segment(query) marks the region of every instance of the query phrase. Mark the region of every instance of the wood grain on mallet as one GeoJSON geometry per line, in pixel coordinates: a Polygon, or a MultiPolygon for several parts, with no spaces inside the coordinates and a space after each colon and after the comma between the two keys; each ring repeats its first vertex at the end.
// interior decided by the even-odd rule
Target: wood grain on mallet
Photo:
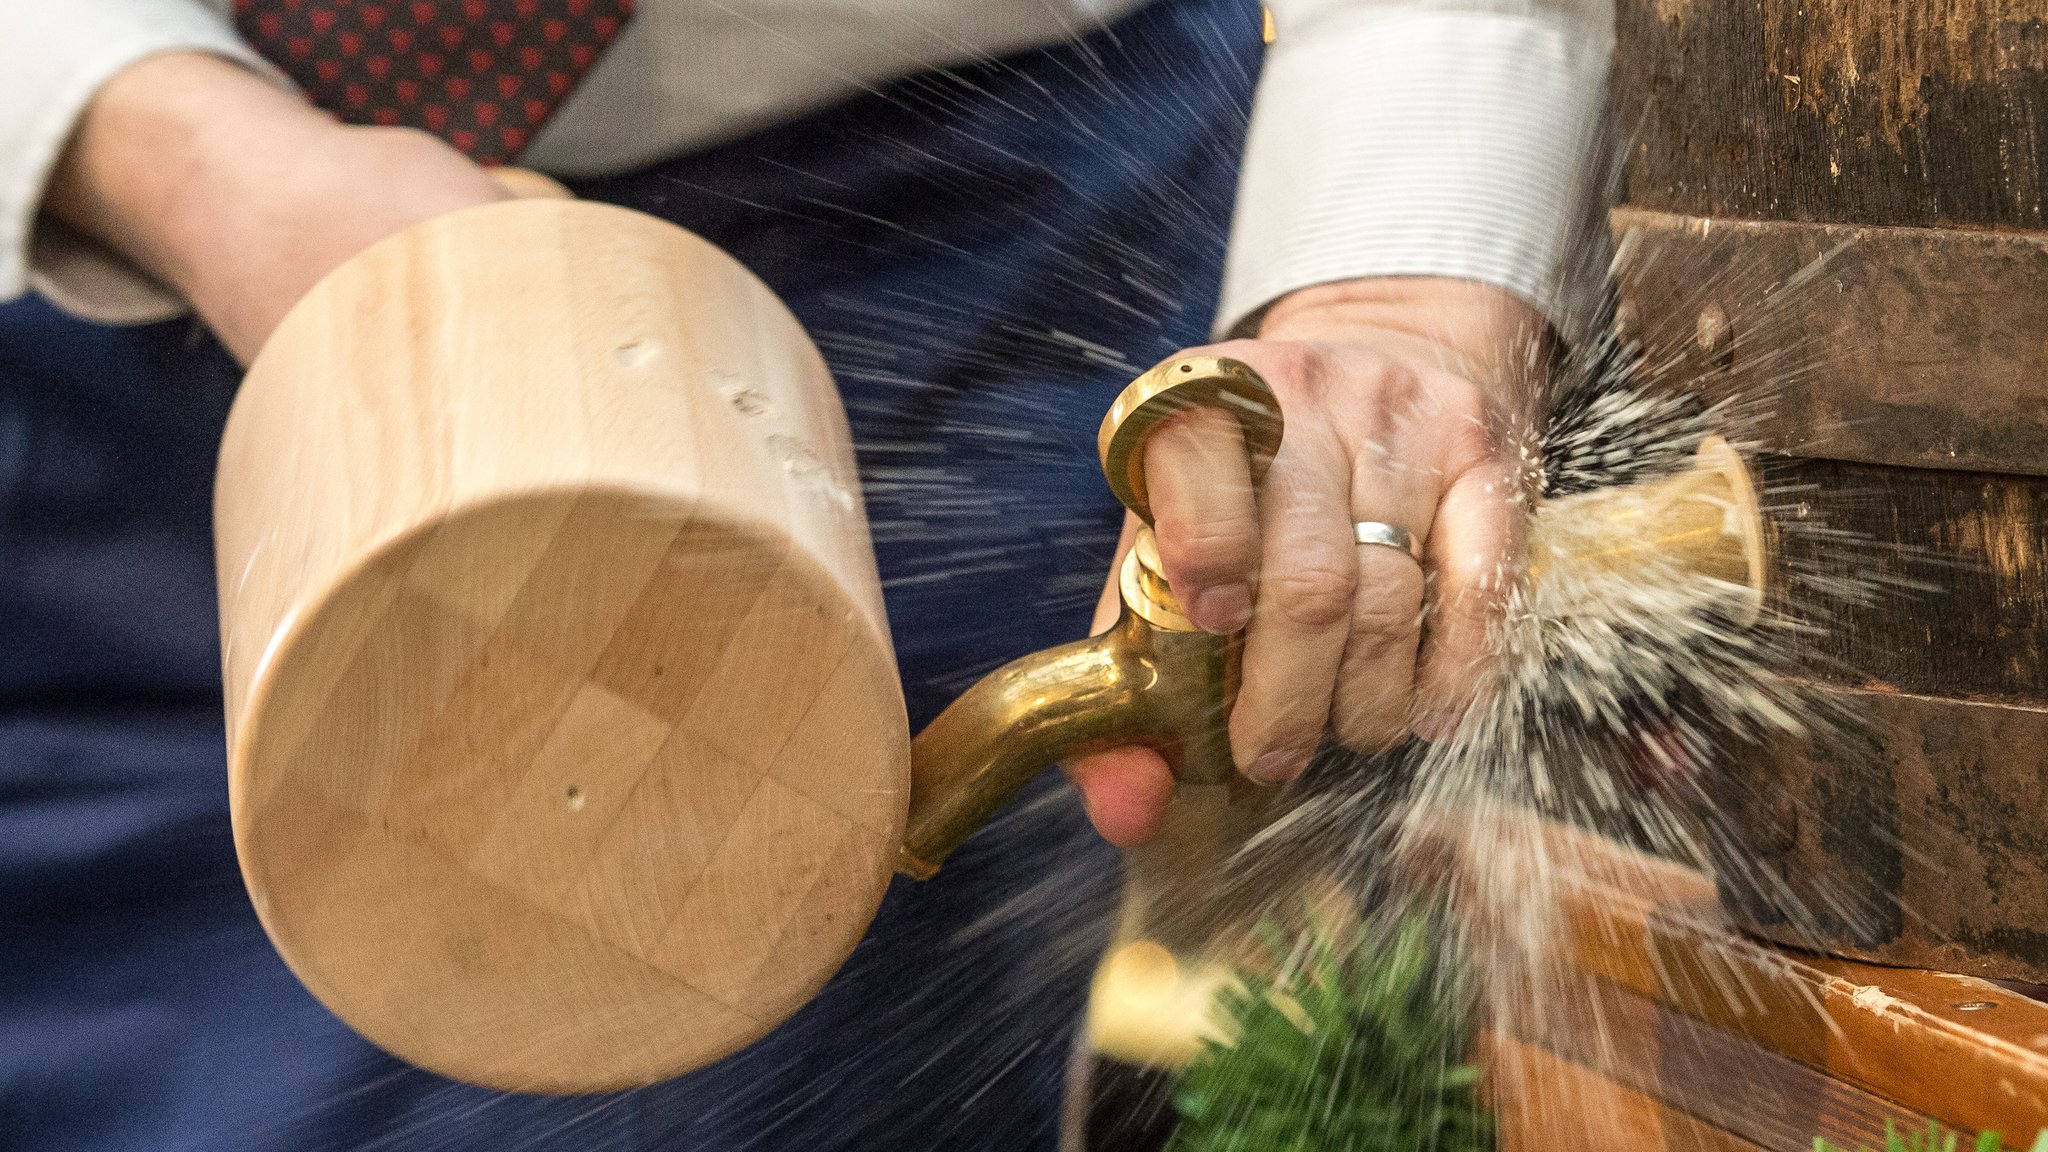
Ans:
{"type": "Polygon", "coordinates": [[[593,203],[526,201],[471,208],[387,239],[333,274],[296,307],[253,365],[223,442],[216,506],[235,829],[244,875],[267,930],[296,973],[331,1009],[384,1048],[439,1072],[501,1088],[585,1092],[648,1082],[700,1066],[753,1040],[810,998],[858,941],[882,894],[905,818],[908,734],[842,411],[819,355],[770,291],[715,248],[651,217],[593,203]]]}

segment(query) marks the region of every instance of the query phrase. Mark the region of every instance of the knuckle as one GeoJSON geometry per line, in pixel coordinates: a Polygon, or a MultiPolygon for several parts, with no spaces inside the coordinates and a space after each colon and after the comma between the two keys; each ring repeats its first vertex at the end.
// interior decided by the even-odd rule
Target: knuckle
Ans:
{"type": "Polygon", "coordinates": [[[1318,378],[1324,357],[1321,349],[1314,345],[1298,341],[1274,341],[1266,344],[1258,355],[1268,366],[1262,370],[1293,385],[1310,384],[1318,378]]]}
{"type": "Polygon", "coordinates": [[[1448,445],[1453,467],[1462,466],[1469,470],[1485,468],[1498,456],[1498,448],[1493,430],[1481,415],[1467,412],[1455,412],[1449,417],[1448,445]]]}
{"type": "Polygon", "coordinates": [[[1357,584],[1356,567],[1330,562],[1317,562],[1290,566],[1277,573],[1269,583],[1268,591],[1273,607],[1291,623],[1311,629],[1323,629],[1342,622],[1353,609],[1353,599],[1357,584]]]}
{"type": "Polygon", "coordinates": [[[1227,516],[1197,523],[1161,524],[1157,536],[1162,559],[1173,581],[1202,583],[1249,575],[1257,560],[1259,527],[1254,516],[1227,516]]]}
{"type": "Polygon", "coordinates": [[[1369,364],[1370,371],[1362,374],[1362,381],[1383,404],[1390,407],[1405,407],[1414,403],[1425,391],[1420,373],[1408,364],[1385,357],[1374,357],[1369,364]]]}
{"type": "Polygon", "coordinates": [[[1354,625],[1348,646],[1360,664],[1377,664],[1392,657],[1415,653],[1415,635],[1412,624],[1406,634],[1393,627],[1367,627],[1363,629],[1354,625]]]}
{"type": "Polygon", "coordinates": [[[1346,645],[1356,660],[1374,662],[1399,653],[1412,654],[1418,645],[1420,613],[1414,605],[1391,605],[1384,598],[1372,597],[1367,603],[1354,608],[1351,618],[1351,632],[1346,645]]]}
{"type": "Polygon", "coordinates": [[[1421,378],[1413,368],[1401,361],[1376,352],[1355,350],[1348,352],[1324,374],[1332,392],[1342,398],[1341,408],[1354,418],[1396,412],[1410,405],[1423,391],[1421,378]]]}
{"type": "Polygon", "coordinates": [[[1332,373],[1328,407],[1339,416],[1352,442],[1364,441],[1383,455],[1403,456],[1412,454],[1398,449],[1416,429],[1427,426],[1432,405],[1430,391],[1423,376],[1416,369],[1400,361],[1376,354],[1360,354],[1347,360],[1340,371],[1332,373]]]}
{"type": "Polygon", "coordinates": [[[1407,733],[1409,729],[1402,712],[1389,715],[1375,714],[1367,715],[1341,716],[1335,719],[1333,727],[1338,742],[1347,748],[1360,753],[1371,754],[1384,751],[1398,743],[1407,733]]]}
{"type": "Polygon", "coordinates": [[[1419,639],[1423,596],[1421,573],[1412,563],[1403,560],[1401,568],[1389,572],[1385,579],[1374,579],[1374,594],[1357,597],[1350,607],[1350,646],[1356,658],[1370,658],[1386,655],[1402,648],[1412,651],[1419,639]]]}

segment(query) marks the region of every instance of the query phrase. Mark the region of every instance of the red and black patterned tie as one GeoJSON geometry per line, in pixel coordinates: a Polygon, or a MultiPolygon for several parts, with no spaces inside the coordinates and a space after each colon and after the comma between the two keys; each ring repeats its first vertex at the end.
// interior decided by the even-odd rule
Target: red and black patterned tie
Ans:
{"type": "Polygon", "coordinates": [[[313,102],[352,123],[416,126],[438,135],[482,164],[500,164],[515,158],[616,37],[634,8],[633,0],[236,0],[236,22],[241,35],[303,88],[313,102]]]}

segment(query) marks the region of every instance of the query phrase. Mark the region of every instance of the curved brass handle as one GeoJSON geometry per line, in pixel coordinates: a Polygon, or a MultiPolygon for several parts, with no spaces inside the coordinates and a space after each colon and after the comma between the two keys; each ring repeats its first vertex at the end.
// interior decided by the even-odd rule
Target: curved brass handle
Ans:
{"type": "Polygon", "coordinates": [[[1212,406],[1235,416],[1243,432],[1254,484],[1262,480],[1279,448],[1285,426],[1277,399],[1269,385],[1248,365],[1232,358],[1202,355],[1172,358],[1142,374],[1122,391],[1105,416],[1098,430],[1098,453],[1108,485],[1121,502],[1149,526],[1153,522],[1145,480],[1144,451],[1152,430],[1172,416],[1196,407],[1212,406]]]}
{"type": "MultiPolygon", "coordinates": [[[[909,823],[897,870],[919,879],[931,876],[948,855],[1039,772],[1074,755],[1121,746],[1147,746],[1158,750],[1181,781],[1223,783],[1234,774],[1225,725],[1237,690],[1241,638],[1210,636],[1186,618],[1161,569],[1150,527],[1143,529],[1118,572],[1123,609],[1115,626],[1101,635],[1021,658],[985,676],[912,741],[912,781],[909,823]]],[[[1277,398],[1259,375],[1244,363],[1224,357],[1192,356],[1169,359],[1128,384],[1104,418],[1097,445],[1110,486],[1124,504],[1150,524],[1142,458],[1147,437],[1164,419],[1195,406],[1211,405],[1236,415],[1244,434],[1255,483],[1263,476],[1279,446],[1283,425],[1277,398]]]]}

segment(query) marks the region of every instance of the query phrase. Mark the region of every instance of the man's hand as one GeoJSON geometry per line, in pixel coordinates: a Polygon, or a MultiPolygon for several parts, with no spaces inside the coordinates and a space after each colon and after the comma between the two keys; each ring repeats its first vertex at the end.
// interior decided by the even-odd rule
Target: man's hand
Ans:
{"type": "Polygon", "coordinates": [[[113,247],[184,296],[245,364],[293,304],[324,275],[375,241],[444,212],[508,196],[487,173],[441,141],[410,129],[344,126],[233,62],[191,52],[145,59],[106,83],[91,105],[52,176],[45,206],[66,222],[113,247]]]}
{"type": "MultiPolygon", "coordinates": [[[[1195,350],[1240,359],[1260,372],[1278,394],[1286,424],[1284,441],[1260,492],[1254,493],[1235,419],[1211,410],[1190,411],[1158,429],[1147,450],[1146,479],[1164,573],[1196,624],[1221,635],[1247,627],[1241,692],[1229,723],[1233,757],[1248,778],[1272,784],[1301,773],[1327,728],[1351,749],[1381,751],[1413,731],[1427,739],[1448,735],[1485,678],[1489,626],[1507,586],[1521,499],[1518,434],[1531,427],[1543,362],[1546,325],[1536,310],[1504,291],[1466,281],[1407,278],[1355,281],[1303,290],[1280,300],[1264,318],[1259,338],[1195,350]],[[1355,543],[1353,525],[1373,520],[1406,528],[1423,548],[1422,562],[1393,547],[1355,543]]],[[[1122,846],[1153,834],[1174,786],[1163,761],[1149,750],[1128,749],[1083,758],[1067,766],[1100,833],[1122,846]]],[[[1115,618],[1118,592],[1113,574],[1096,617],[1098,631],[1115,618]]],[[[1134,537],[1135,519],[1126,523],[1123,547],[1134,537]]]]}

